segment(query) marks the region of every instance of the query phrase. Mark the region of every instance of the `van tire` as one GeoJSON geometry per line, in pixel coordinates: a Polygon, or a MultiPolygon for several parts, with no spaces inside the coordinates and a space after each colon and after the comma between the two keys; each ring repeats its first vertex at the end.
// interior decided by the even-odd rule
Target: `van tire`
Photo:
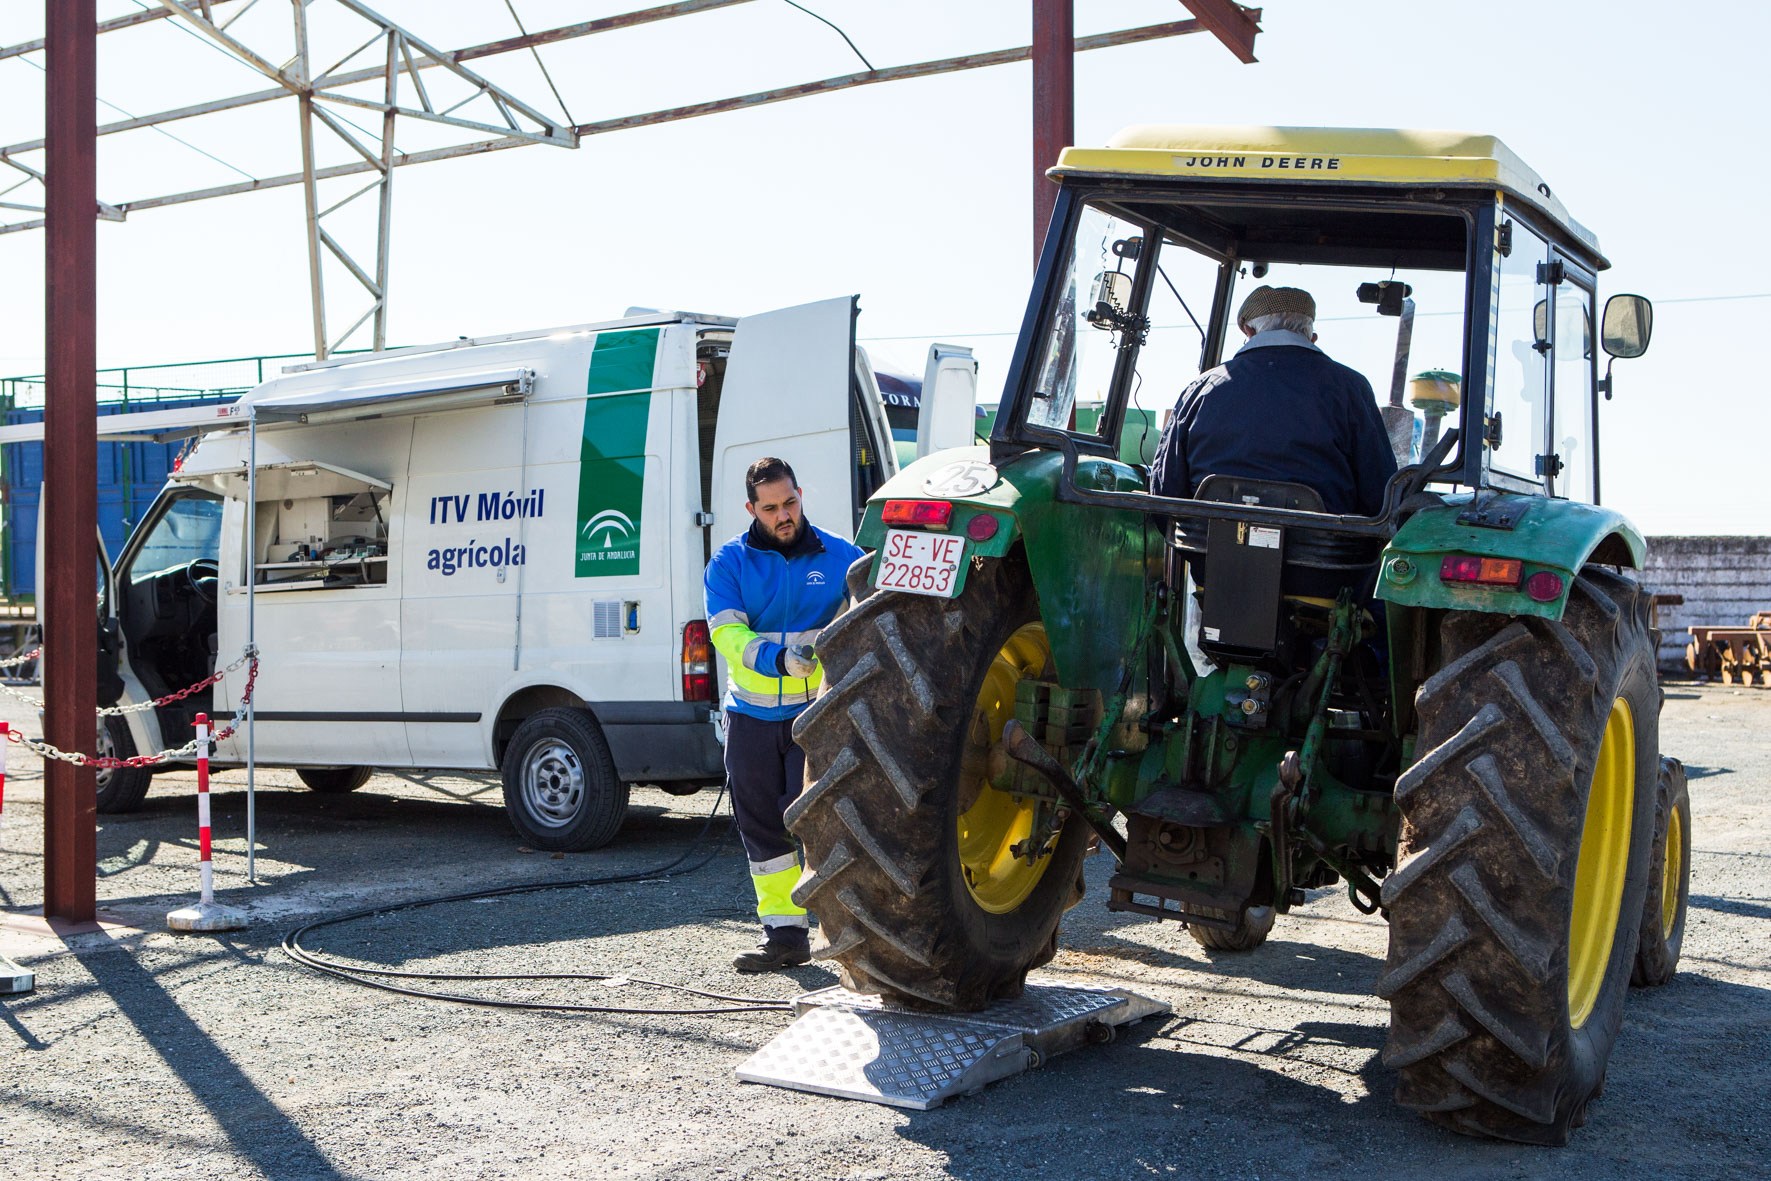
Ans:
{"type": "Polygon", "coordinates": [[[366,784],[375,772],[373,767],[334,767],[330,768],[298,768],[296,774],[308,788],[321,794],[340,794],[354,791],[366,784]]]}
{"type": "MultiPolygon", "coordinates": [[[[128,813],[138,808],[150,789],[154,770],[146,767],[98,769],[96,773],[96,811],[102,814],[128,813]]],[[[98,731],[98,754],[105,757],[122,758],[134,757],[137,751],[127,723],[122,716],[106,715],[98,731]]]]}
{"type": "Polygon", "coordinates": [[[505,749],[502,767],[504,797],[510,824],[527,845],[541,850],[579,852],[599,848],[613,840],[627,814],[630,786],[619,778],[605,738],[594,716],[587,710],[565,707],[541,709],[523,720],[505,749]]]}

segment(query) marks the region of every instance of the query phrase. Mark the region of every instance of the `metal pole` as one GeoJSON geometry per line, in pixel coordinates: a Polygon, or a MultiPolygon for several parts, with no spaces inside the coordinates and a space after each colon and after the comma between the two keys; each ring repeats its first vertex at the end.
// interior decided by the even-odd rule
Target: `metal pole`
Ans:
{"type": "MultiPolygon", "coordinates": [[[[45,430],[45,586],[37,589],[44,608],[45,738],[64,751],[95,751],[97,650],[94,587],[97,536],[96,453],[96,0],[58,0],[45,4],[47,83],[46,305],[47,351],[45,430]]],[[[88,923],[96,918],[96,794],[93,768],[45,760],[44,916],[88,923]]]]}
{"type": "Polygon", "coordinates": [[[391,30],[387,34],[386,80],[384,97],[387,107],[383,120],[381,150],[381,177],[379,197],[375,305],[372,339],[372,350],[379,351],[386,349],[386,323],[387,319],[391,232],[393,167],[396,118],[394,108],[397,95],[399,34],[391,30]]]}
{"type": "MultiPolygon", "coordinates": [[[[247,581],[247,647],[255,652],[256,532],[256,436],[256,405],[249,407],[248,431],[249,441],[247,484],[247,556],[246,573],[247,581]]],[[[255,865],[256,835],[255,755],[255,702],[249,699],[244,705],[247,748],[247,866],[249,883],[256,886],[255,865]]]]}
{"type": "Polygon", "coordinates": [[[1056,164],[1060,151],[1074,142],[1074,106],[1073,91],[1074,63],[1073,0],[1033,0],[1033,258],[1037,263],[1056,199],[1056,186],[1046,178],[1045,171],[1056,164]]]}

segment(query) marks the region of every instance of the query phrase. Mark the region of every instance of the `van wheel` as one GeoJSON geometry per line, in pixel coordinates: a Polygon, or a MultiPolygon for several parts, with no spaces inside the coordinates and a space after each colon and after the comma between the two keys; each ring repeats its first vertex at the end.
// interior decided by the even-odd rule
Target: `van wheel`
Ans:
{"type": "MultiPolygon", "coordinates": [[[[96,811],[105,814],[125,813],[137,809],[151,787],[153,769],[145,767],[99,769],[96,773],[96,811]]],[[[97,754],[102,757],[117,758],[133,758],[137,752],[126,721],[121,716],[109,715],[102,719],[97,735],[97,754]]]]}
{"type": "Polygon", "coordinates": [[[307,787],[316,792],[326,794],[339,794],[354,791],[366,784],[375,772],[373,767],[337,767],[333,768],[297,768],[297,775],[307,787]]]}
{"type": "Polygon", "coordinates": [[[505,751],[502,764],[503,788],[508,817],[519,836],[532,847],[552,851],[585,851],[601,847],[614,838],[626,815],[630,786],[619,779],[605,738],[593,715],[586,710],[559,707],[537,711],[522,722],[505,751]]]}

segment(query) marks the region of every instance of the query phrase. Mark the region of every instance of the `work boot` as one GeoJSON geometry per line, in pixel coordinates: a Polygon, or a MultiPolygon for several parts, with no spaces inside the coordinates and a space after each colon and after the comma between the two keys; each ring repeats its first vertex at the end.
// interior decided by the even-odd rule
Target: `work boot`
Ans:
{"type": "Polygon", "coordinates": [[[808,928],[797,926],[778,926],[767,928],[765,937],[758,947],[741,953],[734,958],[733,965],[740,972],[753,973],[779,970],[806,964],[811,960],[808,928]]]}

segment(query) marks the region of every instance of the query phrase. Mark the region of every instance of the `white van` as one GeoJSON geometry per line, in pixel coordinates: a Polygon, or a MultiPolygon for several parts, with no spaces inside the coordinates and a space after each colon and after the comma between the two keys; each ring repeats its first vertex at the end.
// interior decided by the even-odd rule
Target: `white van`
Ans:
{"type": "MultiPolygon", "coordinates": [[[[147,701],[201,680],[237,658],[253,633],[262,659],[255,692],[257,763],[292,767],[317,792],[352,791],[376,768],[501,770],[512,824],[537,848],[583,850],[610,841],[624,817],[630,783],[653,783],[683,795],[723,776],[717,710],[723,683],[703,619],[702,574],[712,548],[745,527],[743,473],[756,457],[778,454],[797,470],[811,521],[851,537],[866,498],[898,467],[870,362],[853,340],[857,301],[846,297],[738,319],[657,312],[590,326],[417,348],[293,367],[222,410],[221,428],[202,434],[123,549],[109,580],[124,702],[147,701]]],[[[240,706],[244,669],[172,705],[107,719],[100,745],[119,756],[188,742],[198,711],[225,724],[240,706]]],[[[933,425],[938,402],[963,402],[962,439],[926,438],[922,450],[969,443],[976,366],[955,366],[952,345],[933,350],[922,412],[933,425]]],[[[129,809],[147,792],[150,771],[121,769],[101,778],[101,811],[129,809]]],[[[218,744],[216,765],[246,762],[245,730],[218,744]]]]}

